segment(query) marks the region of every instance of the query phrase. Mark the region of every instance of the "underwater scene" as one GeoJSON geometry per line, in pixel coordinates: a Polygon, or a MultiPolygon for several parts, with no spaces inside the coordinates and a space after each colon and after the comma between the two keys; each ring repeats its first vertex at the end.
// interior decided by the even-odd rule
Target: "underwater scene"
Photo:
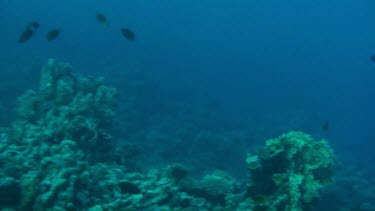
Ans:
{"type": "Polygon", "coordinates": [[[316,0],[312,1],[248,0],[227,1],[215,0],[170,1],[70,0],[0,0],[0,211],[231,211],[375,211],[375,1],[369,0],[316,0]]]}

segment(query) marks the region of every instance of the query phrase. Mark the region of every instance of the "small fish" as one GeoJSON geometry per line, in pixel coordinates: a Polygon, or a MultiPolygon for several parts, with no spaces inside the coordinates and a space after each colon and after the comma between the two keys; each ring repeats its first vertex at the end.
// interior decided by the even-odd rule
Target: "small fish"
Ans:
{"type": "Polygon", "coordinates": [[[331,122],[327,121],[321,126],[322,131],[326,132],[327,131],[330,129],[330,123],[331,122]]]}
{"type": "Polygon", "coordinates": [[[40,25],[37,21],[33,21],[29,23],[29,26],[33,28],[35,30],[37,30],[40,26],[40,25]]]}
{"type": "Polygon", "coordinates": [[[96,18],[96,19],[99,23],[104,25],[108,25],[108,23],[107,19],[105,15],[101,13],[97,13],[96,18]]]}
{"type": "Polygon", "coordinates": [[[374,62],[375,62],[375,55],[372,55],[370,58],[371,61],[374,62]]]}
{"type": "Polygon", "coordinates": [[[60,34],[60,30],[58,29],[53,29],[49,31],[48,31],[46,35],[46,40],[48,41],[52,41],[56,39],[60,34]]]}
{"type": "Polygon", "coordinates": [[[21,34],[18,40],[19,43],[26,43],[28,41],[34,36],[35,32],[33,29],[28,28],[24,30],[21,34]]]}
{"type": "Polygon", "coordinates": [[[38,23],[39,22],[33,21],[27,24],[25,29],[21,34],[18,40],[19,43],[25,43],[31,39],[34,35],[37,29],[39,28],[40,24],[38,23]]]}
{"type": "Polygon", "coordinates": [[[121,32],[124,37],[128,40],[133,41],[135,40],[135,35],[133,31],[127,28],[121,28],[121,32]]]}

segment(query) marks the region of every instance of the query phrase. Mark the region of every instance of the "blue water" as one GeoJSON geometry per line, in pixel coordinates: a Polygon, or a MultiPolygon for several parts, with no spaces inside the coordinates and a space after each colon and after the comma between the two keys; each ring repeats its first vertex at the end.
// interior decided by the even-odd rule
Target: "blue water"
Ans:
{"type": "MultiPolygon", "coordinates": [[[[126,92],[125,73],[132,72],[146,77],[158,90],[157,96],[147,103],[152,107],[160,101],[164,104],[181,103],[191,105],[193,110],[207,105],[213,107],[229,121],[239,122],[239,130],[244,128],[253,134],[258,143],[290,130],[301,130],[318,138],[327,138],[343,165],[361,165],[364,171],[373,171],[375,140],[373,123],[375,119],[375,63],[369,59],[375,52],[375,2],[368,0],[358,1],[350,0],[314,1],[246,0],[231,1],[213,0],[168,1],[164,0],[150,1],[91,0],[37,1],[1,0],[0,5],[0,70],[0,108],[9,113],[0,119],[1,126],[5,126],[14,119],[11,113],[16,98],[27,89],[37,86],[40,68],[50,57],[71,63],[77,73],[105,77],[107,81],[117,87],[122,95],[126,92]],[[16,42],[26,23],[33,20],[39,21],[41,26],[35,36],[24,45],[16,42]],[[53,42],[46,42],[44,35],[50,28],[61,28],[61,35],[53,42]],[[119,30],[123,26],[135,31],[136,40],[131,42],[122,37],[119,30]],[[105,13],[109,22],[108,26],[101,25],[94,19],[97,12],[105,13]],[[328,131],[322,131],[321,127],[327,120],[331,123],[328,131]]],[[[245,151],[250,151],[251,144],[247,143],[245,151]]],[[[209,126],[220,130],[220,125],[209,126]]],[[[244,172],[232,170],[240,175],[244,172]]]]}

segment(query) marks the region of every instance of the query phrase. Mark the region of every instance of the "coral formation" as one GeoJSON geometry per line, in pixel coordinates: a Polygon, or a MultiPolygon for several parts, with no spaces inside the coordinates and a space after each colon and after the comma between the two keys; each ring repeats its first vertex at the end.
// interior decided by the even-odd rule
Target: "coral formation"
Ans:
{"type": "Polygon", "coordinates": [[[18,119],[13,125],[9,134],[9,138],[18,143],[38,144],[43,143],[54,144],[64,144],[65,148],[73,148],[78,144],[80,149],[85,150],[85,155],[89,154],[96,157],[104,155],[103,149],[110,148],[112,138],[110,130],[113,117],[117,93],[115,88],[104,86],[102,80],[90,77],[86,78],[81,78],[77,77],[72,74],[71,68],[68,64],[58,63],[51,58],[42,70],[39,89],[36,91],[30,90],[20,97],[19,96],[17,111],[18,119]]]}
{"type": "Polygon", "coordinates": [[[300,132],[290,132],[275,139],[268,140],[265,147],[255,155],[248,155],[247,162],[251,175],[251,181],[247,190],[247,193],[254,202],[259,202],[257,206],[262,207],[267,210],[306,210],[313,200],[319,196],[319,190],[331,182],[333,174],[334,158],[333,151],[325,140],[319,141],[313,140],[310,136],[300,132]]]}
{"type": "MultiPolygon", "coordinates": [[[[73,74],[69,65],[64,63],[59,63],[51,58],[43,69],[38,90],[29,90],[18,99],[17,114],[18,118],[7,132],[2,142],[0,149],[3,166],[0,174],[11,178],[19,183],[21,188],[15,189],[21,197],[18,208],[26,210],[42,210],[59,207],[67,208],[73,206],[88,206],[91,202],[76,197],[84,195],[74,192],[89,182],[82,177],[93,173],[100,166],[96,162],[103,160],[108,160],[109,156],[113,157],[112,153],[115,147],[111,134],[111,125],[114,113],[117,92],[115,88],[103,85],[102,79],[77,77],[73,74]],[[71,204],[60,205],[57,199],[65,196],[71,204]],[[78,203],[73,205],[73,200],[78,203]]],[[[115,169],[125,169],[120,166],[115,169]]]]}
{"type": "MultiPolygon", "coordinates": [[[[112,124],[115,109],[117,92],[115,88],[104,85],[102,79],[76,76],[69,65],[51,59],[43,69],[38,90],[29,90],[19,98],[17,112],[18,118],[9,129],[0,131],[0,209],[7,208],[15,210],[89,210],[93,211],[106,210],[249,210],[257,209],[278,210],[297,210],[307,207],[318,195],[318,191],[328,183],[332,175],[333,153],[325,141],[313,141],[308,135],[296,131],[267,142],[266,146],[256,155],[248,157],[247,161],[252,180],[247,189],[224,171],[213,171],[199,178],[191,176],[188,168],[180,164],[176,164],[157,170],[150,170],[146,173],[137,173],[129,171],[123,147],[128,146],[117,143],[112,136],[112,124]]],[[[209,134],[203,135],[198,139],[202,141],[210,139],[227,143],[224,148],[233,146],[228,141],[209,134]]]]}

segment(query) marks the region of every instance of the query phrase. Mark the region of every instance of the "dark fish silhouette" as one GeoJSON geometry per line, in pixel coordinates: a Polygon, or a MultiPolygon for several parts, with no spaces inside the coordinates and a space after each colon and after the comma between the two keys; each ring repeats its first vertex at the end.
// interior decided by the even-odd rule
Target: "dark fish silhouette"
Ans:
{"type": "Polygon", "coordinates": [[[104,25],[108,25],[108,23],[107,19],[105,15],[101,13],[97,13],[96,18],[96,19],[99,23],[104,25]]]}
{"type": "Polygon", "coordinates": [[[60,34],[60,30],[58,29],[53,29],[49,31],[48,31],[46,35],[46,40],[48,41],[52,41],[56,39],[60,34]]]}
{"type": "Polygon", "coordinates": [[[330,123],[331,122],[327,121],[321,126],[322,131],[326,132],[327,131],[330,129],[330,123]]]}
{"type": "Polygon", "coordinates": [[[34,35],[36,31],[40,26],[39,22],[33,21],[27,24],[25,29],[21,34],[18,40],[19,43],[24,43],[30,40],[34,35]]]}
{"type": "Polygon", "coordinates": [[[33,21],[29,23],[29,26],[33,27],[34,30],[37,30],[40,26],[40,25],[37,21],[33,21]]]}
{"type": "Polygon", "coordinates": [[[28,28],[24,30],[21,34],[18,40],[19,43],[26,43],[28,41],[34,36],[35,32],[33,29],[28,28]]]}
{"type": "Polygon", "coordinates": [[[133,31],[127,28],[121,28],[121,32],[124,37],[128,40],[133,41],[135,40],[135,35],[133,31]]]}
{"type": "Polygon", "coordinates": [[[370,57],[371,61],[374,62],[375,62],[375,55],[374,55],[370,57]]]}

